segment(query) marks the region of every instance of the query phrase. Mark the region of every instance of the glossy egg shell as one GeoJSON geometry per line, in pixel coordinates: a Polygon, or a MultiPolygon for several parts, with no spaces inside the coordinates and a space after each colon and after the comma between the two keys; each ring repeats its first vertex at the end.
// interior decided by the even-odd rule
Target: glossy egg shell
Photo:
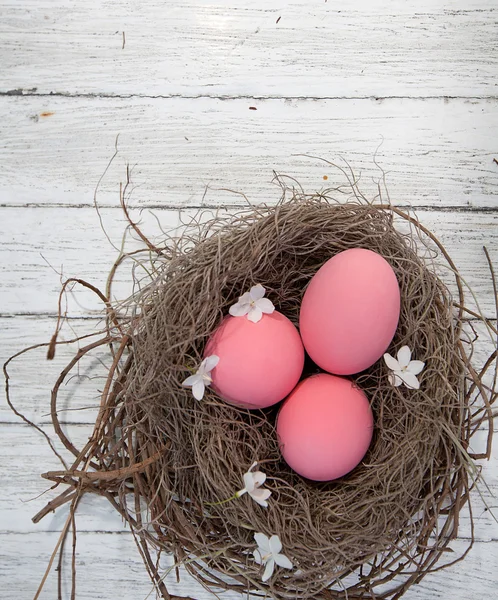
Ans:
{"type": "Polygon", "coordinates": [[[254,323],[243,317],[227,317],[213,335],[206,347],[205,356],[216,354],[220,359],[218,365],[211,373],[213,389],[228,402],[244,408],[257,409],[268,407],[284,399],[292,390],[300,379],[304,364],[304,349],[298,331],[291,321],[275,310],[272,314],[264,314],[260,322],[254,323]]]}
{"type": "Polygon", "coordinates": [[[279,412],[277,423],[277,431],[281,452],[284,459],[291,468],[303,477],[318,481],[329,481],[345,475],[359,464],[367,451],[372,439],[373,429],[373,416],[367,397],[347,379],[323,373],[304,379],[287,398],[279,412]]]}
{"type": "Polygon", "coordinates": [[[343,251],[326,262],[312,278],[304,294],[300,311],[300,332],[306,350],[313,361],[324,370],[334,374],[345,375],[361,372],[376,362],[385,352],[393,338],[398,324],[400,312],[400,290],[394,271],[386,260],[378,254],[369,250],[357,248],[343,251]]]}

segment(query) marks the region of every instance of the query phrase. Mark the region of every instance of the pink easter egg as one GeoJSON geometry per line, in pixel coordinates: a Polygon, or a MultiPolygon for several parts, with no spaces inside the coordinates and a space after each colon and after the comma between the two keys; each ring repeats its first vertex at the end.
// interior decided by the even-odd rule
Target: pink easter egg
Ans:
{"type": "Polygon", "coordinates": [[[329,481],[343,476],[359,464],[367,451],[371,441],[373,432],[373,416],[367,397],[347,379],[322,373],[305,379],[296,387],[283,404],[278,416],[277,431],[282,456],[289,466],[300,475],[309,479],[319,481],[329,481]]]}
{"type": "Polygon", "coordinates": [[[306,350],[313,361],[324,370],[339,375],[346,375],[360,372],[371,366],[383,355],[393,338],[397,327],[400,313],[400,290],[394,271],[385,259],[373,251],[357,248],[341,252],[326,262],[311,279],[303,298],[300,313],[300,332],[306,350]]]}
{"type": "Polygon", "coordinates": [[[280,401],[290,393],[300,379],[304,364],[304,350],[298,331],[291,321],[275,310],[272,314],[266,314],[256,323],[250,321],[245,317],[227,317],[213,335],[206,346],[205,356],[216,354],[220,359],[218,365],[211,373],[213,389],[226,401],[237,406],[250,409],[261,409],[272,405],[280,401]]]}

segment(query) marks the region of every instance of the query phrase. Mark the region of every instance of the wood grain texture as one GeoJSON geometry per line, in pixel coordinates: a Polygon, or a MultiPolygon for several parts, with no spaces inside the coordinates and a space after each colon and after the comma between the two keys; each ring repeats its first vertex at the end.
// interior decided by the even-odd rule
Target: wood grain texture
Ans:
{"type": "MultiPolygon", "coordinates": [[[[147,575],[130,534],[121,534],[100,532],[92,533],[81,532],[78,536],[77,567],[77,600],[106,600],[117,598],[129,600],[143,600],[157,597],[151,591],[151,586],[147,575]]],[[[446,570],[429,575],[408,591],[402,600],[468,600],[483,597],[474,594],[474,590],[488,590],[491,595],[498,585],[498,575],[490,555],[495,542],[477,542],[465,560],[465,569],[461,563],[446,570]]],[[[9,583],[8,594],[5,598],[20,600],[31,600],[38,586],[58,537],[57,533],[37,533],[3,535],[0,547],[0,577],[9,583]],[[18,552],[23,549],[21,558],[18,552]]],[[[187,576],[182,569],[182,579],[178,585],[173,574],[167,578],[168,589],[180,595],[192,595],[198,600],[214,600],[218,597],[205,590],[187,576]]],[[[53,571],[39,600],[54,600],[57,596],[57,574],[53,571]]],[[[456,540],[450,544],[455,553],[449,556],[453,558],[467,548],[467,541],[456,540]]],[[[70,598],[70,564],[67,560],[63,599],[70,598]]],[[[240,599],[238,595],[222,594],[221,598],[240,599]]],[[[70,557],[70,544],[65,556],[70,557]]],[[[491,600],[494,596],[487,594],[486,598],[491,600]]],[[[164,571],[169,564],[165,562],[163,567],[164,571]]]]}
{"type": "MultiPolygon", "coordinates": [[[[161,237],[161,229],[176,228],[200,206],[232,210],[243,205],[242,198],[218,188],[230,188],[246,193],[252,203],[277,201],[280,192],[271,183],[273,170],[297,177],[309,192],[343,183],[338,171],[319,160],[299,156],[306,153],[340,163],[343,156],[361,175],[361,188],[372,198],[382,174],[374,163],[374,155],[385,170],[391,199],[396,205],[416,207],[420,220],[442,239],[488,315],[493,315],[493,295],[481,245],[486,244],[498,265],[497,145],[498,133],[498,8],[494,0],[355,0],[342,4],[329,0],[170,0],[166,3],[155,0],[0,0],[0,361],[32,342],[45,342],[52,335],[61,270],[65,276],[80,275],[102,286],[116,252],[103,234],[92,206],[94,189],[114,151],[116,137],[119,133],[119,153],[101,184],[98,197],[106,230],[115,246],[121,243],[125,224],[117,207],[119,187],[128,163],[133,167],[131,205],[149,235],[161,237]]],[[[47,492],[39,473],[59,466],[42,436],[26,427],[0,402],[0,598],[32,600],[68,512],[65,508],[34,526],[30,519],[56,492],[47,492]]],[[[77,600],[142,599],[151,592],[150,582],[130,535],[104,499],[84,498],[79,509],[77,600]]],[[[497,588],[498,526],[487,508],[498,514],[498,444],[483,468],[488,485],[473,493],[477,542],[464,563],[429,576],[405,595],[406,600],[493,598],[497,588]]],[[[54,378],[72,352],[60,346],[52,364],[45,361],[43,348],[11,364],[13,400],[25,414],[48,431],[48,400],[54,378]]],[[[88,438],[107,361],[104,352],[85,362],[63,388],[59,416],[70,438],[80,445],[88,438]]],[[[69,299],[70,320],[62,338],[100,328],[99,305],[92,296],[76,289],[69,299]]],[[[179,585],[169,578],[173,592],[206,600],[215,598],[186,576],[179,585]]],[[[468,513],[462,513],[460,539],[451,544],[456,553],[464,551],[470,531],[468,513]]],[[[481,326],[476,362],[478,367],[493,345],[481,326]]],[[[52,571],[40,600],[57,597],[57,575],[52,571]]],[[[118,277],[115,295],[123,298],[130,290],[126,268],[118,277]]],[[[71,597],[66,570],[62,598],[71,597]]],[[[474,450],[479,450],[486,434],[479,431],[474,450]]],[[[129,249],[137,243],[128,235],[129,249]]]]}
{"type": "MultiPolygon", "coordinates": [[[[64,486],[51,490],[52,483],[41,477],[42,473],[63,468],[61,464],[42,435],[27,426],[15,424],[2,428],[3,446],[3,459],[0,465],[0,482],[2,489],[0,496],[0,529],[2,537],[7,533],[24,533],[46,531],[62,531],[68,515],[68,505],[62,507],[54,513],[49,514],[37,524],[32,523],[32,517],[50,501],[64,491],[64,486]]],[[[78,511],[80,518],[80,530],[85,531],[106,531],[119,532],[123,531],[123,521],[106,499],[90,494],[82,498],[78,511]]],[[[92,432],[92,425],[63,427],[70,440],[79,448],[84,446],[92,432]]],[[[70,462],[71,456],[60,442],[51,427],[45,426],[43,428],[51,438],[59,452],[70,462]]]]}
{"type": "MultiPolygon", "coordinates": [[[[2,314],[56,314],[61,281],[60,272],[66,277],[81,277],[103,289],[111,266],[118,254],[126,227],[120,208],[101,210],[103,225],[115,248],[110,245],[101,228],[97,214],[93,208],[65,208],[49,207],[22,211],[17,208],[0,208],[0,305],[2,314]]],[[[487,246],[494,262],[498,264],[498,212],[473,213],[470,221],[468,213],[419,210],[415,214],[424,225],[439,236],[465,279],[479,298],[480,305],[485,314],[492,318],[496,317],[495,303],[489,270],[482,247],[487,246]]],[[[160,229],[177,231],[179,222],[188,222],[196,211],[161,210],[157,208],[151,212],[135,210],[131,213],[136,220],[142,219],[144,231],[154,240],[160,242],[163,237],[160,229]]],[[[75,285],[70,304],[69,314],[74,316],[97,315],[102,307],[100,300],[91,292],[75,285]]],[[[117,277],[113,295],[119,300],[126,298],[132,291],[130,274],[131,264],[125,265],[117,277]]],[[[448,271],[444,269],[439,272],[452,291],[456,291],[454,279],[448,271]]],[[[128,249],[135,249],[137,245],[132,236],[128,236],[128,249]]],[[[399,228],[406,231],[406,226],[399,222],[399,228]]],[[[469,306],[473,304],[472,296],[468,295],[469,306]]]]}
{"type": "MultiPolygon", "coordinates": [[[[50,423],[50,392],[56,379],[62,370],[72,359],[77,348],[77,344],[58,346],[53,361],[46,360],[46,347],[35,349],[23,355],[11,362],[8,368],[10,389],[13,403],[28,419],[39,425],[46,425],[50,423]]],[[[100,348],[87,357],[81,360],[79,368],[75,368],[68,376],[59,393],[58,418],[63,425],[83,424],[90,425],[95,422],[103,381],[110,365],[109,354],[105,348],[100,348]]],[[[44,316],[19,317],[0,317],[0,327],[2,343],[0,347],[0,364],[4,363],[11,355],[35,343],[39,344],[49,341],[55,329],[57,319],[44,316]]],[[[468,339],[478,336],[474,347],[473,364],[476,369],[480,369],[494,349],[494,343],[483,325],[473,321],[472,326],[473,330],[467,327],[468,339]]],[[[68,321],[62,329],[58,337],[59,341],[72,339],[76,336],[99,332],[103,322],[98,318],[75,318],[68,321]]],[[[5,402],[0,402],[0,424],[19,424],[20,420],[10,409],[5,402]]]]}
{"type": "Polygon", "coordinates": [[[166,4],[152,0],[143,0],[139,4],[130,0],[106,1],[2,0],[2,21],[0,27],[0,53],[3,57],[0,91],[14,93],[33,89],[36,93],[132,95],[327,97],[446,96],[481,97],[498,95],[496,39],[498,34],[496,3],[491,0],[398,0],[390,2],[354,0],[345,4],[320,0],[227,1],[171,0],[166,4]]]}
{"type": "MultiPolygon", "coordinates": [[[[54,360],[47,360],[47,346],[35,349],[13,360],[8,367],[10,393],[13,405],[29,420],[39,425],[50,423],[50,393],[56,379],[73,357],[78,348],[78,344],[66,345],[57,346],[54,360]]],[[[95,422],[100,401],[99,392],[102,388],[109,364],[109,353],[101,348],[93,352],[91,357],[83,358],[79,367],[72,371],[61,388],[58,416],[62,423],[90,425],[95,422]]],[[[57,319],[44,317],[0,318],[0,325],[2,344],[0,348],[0,365],[4,363],[13,354],[35,344],[48,343],[55,330],[57,319]]],[[[58,341],[69,340],[78,336],[100,331],[103,324],[99,318],[90,319],[72,319],[64,325],[58,341]]],[[[0,424],[20,424],[20,419],[12,411],[4,400],[0,404],[0,424]]],[[[483,339],[483,348],[489,349],[488,345],[483,339]]],[[[38,438],[35,433],[34,442],[38,438]]],[[[81,341],[80,346],[86,343],[81,341]]]]}
{"type": "MultiPolygon", "coordinates": [[[[43,472],[62,469],[61,464],[52,452],[41,434],[23,425],[15,423],[2,427],[3,445],[3,459],[0,464],[0,531],[3,535],[8,533],[51,532],[61,531],[68,516],[68,505],[63,506],[36,524],[31,521],[32,517],[50,501],[63,491],[64,486],[50,491],[50,482],[40,477],[43,472]]],[[[486,542],[498,542],[498,524],[492,515],[498,511],[498,474],[494,466],[498,458],[498,444],[494,444],[492,462],[481,461],[483,479],[472,493],[472,509],[474,517],[474,535],[476,540],[486,542]]],[[[81,500],[78,508],[79,522],[78,527],[80,531],[95,532],[102,531],[123,532],[122,520],[106,499],[89,494],[81,500]]],[[[92,424],[64,425],[64,431],[77,448],[81,448],[92,433],[92,424]]],[[[459,538],[463,541],[472,537],[468,507],[461,510],[459,528],[459,538]]],[[[48,433],[58,449],[68,461],[71,457],[58,440],[50,426],[44,425],[42,429],[48,433]]],[[[486,433],[482,430],[473,440],[472,449],[477,452],[484,450],[486,433]]],[[[498,427],[493,434],[498,435],[498,427]]],[[[272,485],[269,479],[268,487],[272,485]]]]}
{"type": "Polygon", "coordinates": [[[141,206],[185,206],[241,204],[242,200],[216,190],[229,187],[245,193],[253,203],[277,201],[278,195],[271,183],[273,170],[296,177],[308,192],[345,182],[339,172],[322,161],[298,155],[311,154],[343,165],[342,156],[352,165],[367,196],[375,196],[381,173],[374,163],[374,155],[385,170],[391,199],[397,205],[490,210],[497,208],[498,166],[492,159],[497,156],[498,122],[498,101],[486,100],[307,100],[257,100],[107,98],[0,97],[0,113],[9,117],[0,121],[0,205],[91,205],[95,187],[112,155],[118,133],[120,152],[101,185],[100,202],[115,206],[127,162],[133,167],[133,180],[137,188],[131,199],[141,206]],[[204,198],[207,185],[214,189],[204,198]]]}

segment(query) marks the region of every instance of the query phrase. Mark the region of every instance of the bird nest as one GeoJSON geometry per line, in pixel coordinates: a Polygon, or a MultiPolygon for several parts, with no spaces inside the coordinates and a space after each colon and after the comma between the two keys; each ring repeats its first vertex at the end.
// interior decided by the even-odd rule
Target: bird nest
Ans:
{"type": "MultiPolygon", "coordinates": [[[[167,553],[212,593],[225,590],[278,599],[397,598],[434,568],[457,534],[459,515],[480,472],[473,461],[489,455],[491,442],[480,456],[470,454],[469,440],[485,419],[491,436],[493,388],[482,383],[494,366],[494,354],[478,371],[471,365],[472,346],[465,329],[464,283],[442,244],[412,216],[388,204],[371,204],[358,194],[344,203],[335,202],[328,194],[310,195],[287,189],[287,197],[273,207],[250,207],[236,214],[196,220],[185,227],[181,235],[154,245],[125,214],[144,243],[144,253],[121,254],[111,273],[107,292],[101,292],[85,281],[71,279],[95,291],[106,305],[107,327],[101,338],[82,347],[57,381],[52,396],[52,415],[56,432],[75,458],[67,469],[43,475],[52,481],[69,487],[38,516],[37,520],[56,506],[70,501],[72,518],[80,497],[88,492],[106,497],[130,526],[147,569],[161,598],[179,598],[168,591],[168,572],[158,565],[157,554],[167,553]],[[308,282],[324,263],[339,252],[359,247],[380,253],[393,268],[401,290],[401,315],[390,353],[408,344],[426,364],[419,390],[393,386],[383,360],[351,378],[368,396],[374,416],[374,437],[364,460],[349,474],[333,482],[311,482],[294,473],[282,459],[275,430],[277,408],[250,411],[227,404],[210,388],[199,403],[181,383],[202,359],[206,342],[240,294],[256,283],[262,283],[276,308],[298,326],[299,307],[308,282]],[[101,346],[107,347],[112,360],[93,433],[84,448],[76,448],[63,431],[57,417],[57,393],[81,357],[101,346]],[[118,267],[129,257],[147,269],[149,280],[126,302],[115,307],[111,302],[110,285],[118,267]],[[262,583],[262,567],[253,559],[256,532],[278,535],[293,569],[276,568],[272,578],[262,583]],[[242,486],[242,477],[256,460],[267,476],[265,485],[273,493],[266,509],[248,495],[232,498],[242,486]],[[455,298],[434,271],[436,253],[455,278],[455,298]]],[[[303,377],[319,370],[308,360],[303,377]]],[[[48,349],[54,355],[59,327],[48,349]]],[[[472,313],[494,331],[492,323],[472,313]]]]}

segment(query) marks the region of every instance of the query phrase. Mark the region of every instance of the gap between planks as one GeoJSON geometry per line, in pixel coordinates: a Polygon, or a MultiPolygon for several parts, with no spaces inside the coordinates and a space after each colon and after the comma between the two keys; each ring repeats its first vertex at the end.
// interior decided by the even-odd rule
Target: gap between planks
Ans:
{"type": "MultiPolygon", "coordinates": [[[[163,212],[178,210],[241,210],[245,207],[241,204],[222,204],[224,205],[210,203],[202,204],[197,203],[191,204],[169,204],[166,206],[163,204],[148,204],[144,207],[138,202],[131,202],[127,203],[127,208],[145,208],[149,210],[165,211],[163,212]]],[[[394,204],[396,208],[407,211],[423,212],[444,213],[456,212],[461,213],[473,213],[477,214],[486,213],[498,213],[498,206],[483,207],[463,206],[449,206],[419,205],[415,206],[408,204],[394,204]]],[[[4,203],[0,204],[0,209],[25,209],[29,208],[38,209],[58,208],[69,209],[82,209],[95,208],[95,204],[91,203],[68,204],[60,203],[28,203],[19,204],[8,204],[4,203]]],[[[105,203],[98,203],[98,209],[110,209],[122,211],[121,207],[105,203]]],[[[262,207],[262,204],[254,204],[254,208],[262,207]]]]}
{"type": "Polygon", "coordinates": [[[0,92],[0,97],[19,97],[78,98],[133,99],[178,99],[195,100],[210,99],[227,101],[248,100],[289,100],[294,101],[307,100],[311,101],[344,100],[369,100],[373,101],[404,100],[422,101],[431,100],[442,100],[446,101],[457,100],[482,101],[498,101],[498,95],[377,95],[326,95],[322,96],[310,95],[280,95],[264,94],[260,95],[216,94],[161,94],[153,95],[137,93],[122,94],[99,92],[76,93],[70,92],[37,92],[36,88],[28,89],[18,88],[0,92]]]}
{"type": "MultiPolygon", "coordinates": [[[[92,534],[115,536],[123,535],[128,536],[133,534],[127,529],[117,531],[90,529],[83,529],[78,527],[77,531],[78,535],[83,534],[94,535],[92,534]]],[[[498,538],[492,538],[484,540],[474,540],[470,537],[459,535],[456,540],[463,542],[474,542],[474,544],[493,544],[498,543],[498,538]]],[[[1,530],[1,535],[26,536],[31,536],[39,532],[33,531],[1,530]]],[[[56,529],[44,529],[39,533],[60,534],[61,530],[60,528],[56,529]]],[[[75,517],[79,517],[77,513],[75,517]]]]}

